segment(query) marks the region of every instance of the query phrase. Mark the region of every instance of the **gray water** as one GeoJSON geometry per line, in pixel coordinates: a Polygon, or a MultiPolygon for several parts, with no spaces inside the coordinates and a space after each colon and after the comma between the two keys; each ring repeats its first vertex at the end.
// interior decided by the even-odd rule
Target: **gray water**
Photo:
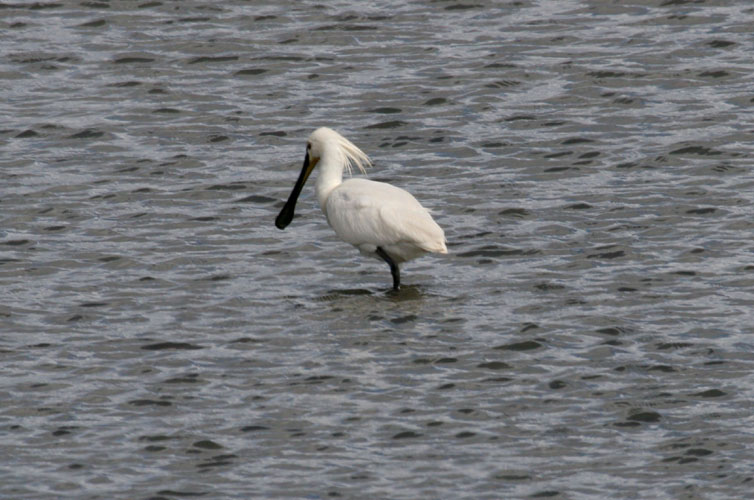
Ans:
{"type": "Polygon", "coordinates": [[[368,498],[740,499],[750,497],[754,478],[754,171],[754,5],[747,0],[515,1],[472,0],[351,2],[51,1],[0,4],[0,497],[9,499],[368,498]],[[393,294],[388,266],[363,257],[332,234],[308,185],[290,227],[281,232],[272,225],[299,172],[308,134],[322,124],[338,129],[376,162],[369,177],[404,187],[431,209],[448,237],[449,256],[428,256],[404,266],[402,291],[393,294]]]}

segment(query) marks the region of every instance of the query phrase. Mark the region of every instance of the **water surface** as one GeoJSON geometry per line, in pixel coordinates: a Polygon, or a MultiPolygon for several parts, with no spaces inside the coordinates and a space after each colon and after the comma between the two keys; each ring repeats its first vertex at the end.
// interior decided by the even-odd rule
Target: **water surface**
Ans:
{"type": "Polygon", "coordinates": [[[754,64],[751,58],[754,9],[748,2],[636,0],[628,2],[451,0],[431,2],[84,2],[16,2],[0,6],[2,101],[0,135],[0,433],[0,498],[592,498],[745,498],[752,487],[754,370],[753,151],[754,64]],[[388,266],[366,259],[333,236],[308,186],[286,232],[272,225],[298,174],[308,133],[322,124],[338,129],[376,161],[369,177],[407,188],[432,210],[448,237],[450,254],[406,264],[400,293],[391,293],[388,266]]]}

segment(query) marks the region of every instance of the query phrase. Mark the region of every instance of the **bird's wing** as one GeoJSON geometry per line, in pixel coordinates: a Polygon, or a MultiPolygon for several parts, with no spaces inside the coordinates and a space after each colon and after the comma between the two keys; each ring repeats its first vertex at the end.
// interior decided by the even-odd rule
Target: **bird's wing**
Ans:
{"type": "Polygon", "coordinates": [[[442,230],[434,221],[426,209],[408,192],[388,184],[360,179],[353,179],[344,183],[333,191],[328,198],[326,215],[330,224],[342,240],[355,245],[369,244],[377,246],[407,242],[431,252],[445,252],[444,234],[442,230]]]}
{"type": "Polygon", "coordinates": [[[328,222],[342,240],[355,245],[370,244],[377,246],[384,243],[385,237],[390,238],[384,230],[379,213],[379,204],[373,195],[367,191],[350,189],[344,189],[336,188],[329,196],[326,205],[326,214],[328,222]]]}
{"type": "Polygon", "coordinates": [[[432,218],[427,210],[416,202],[416,207],[404,207],[389,204],[380,208],[379,212],[386,229],[394,238],[394,243],[409,242],[429,252],[446,253],[444,232],[432,218]]]}

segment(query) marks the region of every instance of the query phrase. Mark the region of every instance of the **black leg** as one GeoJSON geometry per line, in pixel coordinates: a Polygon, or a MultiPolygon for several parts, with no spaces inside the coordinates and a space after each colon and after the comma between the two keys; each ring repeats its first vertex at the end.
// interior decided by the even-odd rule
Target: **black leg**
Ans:
{"type": "Polygon", "coordinates": [[[376,254],[386,262],[390,267],[391,272],[393,279],[393,289],[397,291],[400,287],[400,273],[398,265],[394,261],[381,247],[377,247],[376,254]]]}

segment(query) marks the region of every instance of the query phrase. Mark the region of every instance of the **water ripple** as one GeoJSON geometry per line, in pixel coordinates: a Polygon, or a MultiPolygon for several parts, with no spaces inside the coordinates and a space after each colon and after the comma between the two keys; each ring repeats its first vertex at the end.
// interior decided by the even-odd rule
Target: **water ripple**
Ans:
{"type": "Polygon", "coordinates": [[[4,433],[1,496],[12,498],[264,497],[473,498],[745,498],[752,478],[750,433],[752,288],[752,68],[749,34],[754,12],[746,2],[465,2],[404,3],[387,0],[374,3],[200,3],[12,3],[4,5],[0,36],[10,49],[0,60],[4,86],[0,202],[0,348],[5,381],[0,419],[4,433]],[[338,128],[376,160],[370,176],[409,189],[431,210],[448,235],[449,257],[421,259],[405,267],[403,290],[394,294],[385,265],[364,259],[333,235],[308,188],[290,229],[281,233],[272,225],[302,161],[304,137],[321,124],[338,128]]]}

